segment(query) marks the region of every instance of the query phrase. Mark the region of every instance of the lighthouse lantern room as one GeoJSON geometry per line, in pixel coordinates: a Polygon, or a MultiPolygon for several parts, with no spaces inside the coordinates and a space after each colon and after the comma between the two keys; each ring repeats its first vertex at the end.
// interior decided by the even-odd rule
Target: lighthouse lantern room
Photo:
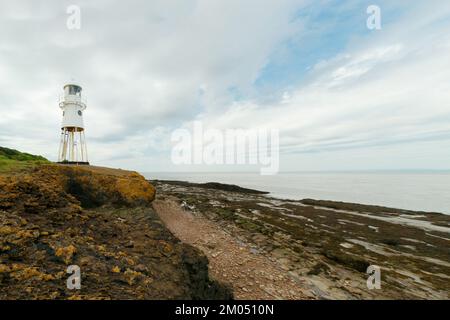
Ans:
{"type": "Polygon", "coordinates": [[[64,87],[64,97],[60,100],[59,105],[63,112],[63,116],[61,128],[61,136],[58,160],[59,163],[75,164],[89,164],[85,136],[85,131],[83,119],[83,113],[86,108],[86,104],[81,95],[82,90],[81,86],[74,84],[66,84],[64,87]]]}

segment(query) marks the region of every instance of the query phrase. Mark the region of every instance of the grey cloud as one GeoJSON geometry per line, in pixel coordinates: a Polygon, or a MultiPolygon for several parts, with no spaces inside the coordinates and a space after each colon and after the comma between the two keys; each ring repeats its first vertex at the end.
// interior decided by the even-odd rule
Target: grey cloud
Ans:
{"type": "Polygon", "coordinates": [[[282,140],[285,152],[291,154],[314,151],[327,152],[418,141],[444,141],[447,137],[449,111],[448,64],[449,38],[445,30],[432,28],[433,23],[448,15],[450,6],[434,2],[429,9],[420,5],[380,34],[350,45],[341,55],[319,64],[311,70],[301,85],[287,89],[290,99],[283,101],[283,93],[259,95],[253,85],[273,52],[283,42],[294,37],[301,40],[303,32],[314,34],[314,30],[305,30],[302,24],[292,20],[292,15],[311,1],[298,0],[262,1],[159,0],[155,1],[45,1],[39,0],[17,1],[7,0],[0,3],[0,143],[49,156],[56,155],[60,115],[57,99],[62,92],[62,85],[73,77],[82,84],[88,103],[86,117],[88,146],[92,148],[91,157],[103,163],[125,163],[124,159],[134,156],[139,164],[167,161],[170,151],[170,132],[198,118],[213,127],[224,128],[263,126],[283,129],[282,140]],[[82,9],[82,28],[76,32],[66,29],[66,7],[77,3],[82,9]],[[236,101],[230,87],[242,95],[256,98],[236,101]]]}

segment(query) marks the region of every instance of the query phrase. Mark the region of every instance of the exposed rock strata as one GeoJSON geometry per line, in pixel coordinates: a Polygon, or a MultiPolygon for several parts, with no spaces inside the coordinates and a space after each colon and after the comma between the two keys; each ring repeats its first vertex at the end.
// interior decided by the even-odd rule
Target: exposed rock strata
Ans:
{"type": "Polygon", "coordinates": [[[0,175],[0,299],[219,299],[226,299],[232,296],[231,290],[208,278],[208,259],[198,250],[182,243],[168,231],[150,206],[155,196],[155,188],[137,173],[126,171],[92,167],[78,167],[54,165],[44,165],[30,170],[0,175]],[[65,271],[69,265],[78,265],[81,270],[81,290],[69,290],[65,284],[69,275],[65,271]]]}

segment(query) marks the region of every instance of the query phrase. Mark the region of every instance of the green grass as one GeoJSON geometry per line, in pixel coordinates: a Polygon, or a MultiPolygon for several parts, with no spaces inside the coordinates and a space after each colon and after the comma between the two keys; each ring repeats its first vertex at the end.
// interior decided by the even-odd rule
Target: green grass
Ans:
{"type": "Polygon", "coordinates": [[[49,163],[49,162],[45,157],[30,154],[21,152],[16,150],[3,147],[0,147],[0,172],[5,172],[27,168],[40,164],[49,163]]]}

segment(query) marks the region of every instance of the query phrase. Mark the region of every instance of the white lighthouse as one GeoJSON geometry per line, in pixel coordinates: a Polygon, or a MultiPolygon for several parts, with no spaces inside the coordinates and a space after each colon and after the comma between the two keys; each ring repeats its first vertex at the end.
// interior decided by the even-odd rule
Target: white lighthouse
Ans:
{"type": "Polygon", "coordinates": [[[66,84],[64,87],[64,96],[59,105],[63,112],[63,116],[61,128],[61,138],[59,150],[58,162],[62,163],[77,164],[89,164],[84,130],[83,113],[86,108],[86,104],[84,100],[81,96],[82,87],[75,84],[66,84]]]}

